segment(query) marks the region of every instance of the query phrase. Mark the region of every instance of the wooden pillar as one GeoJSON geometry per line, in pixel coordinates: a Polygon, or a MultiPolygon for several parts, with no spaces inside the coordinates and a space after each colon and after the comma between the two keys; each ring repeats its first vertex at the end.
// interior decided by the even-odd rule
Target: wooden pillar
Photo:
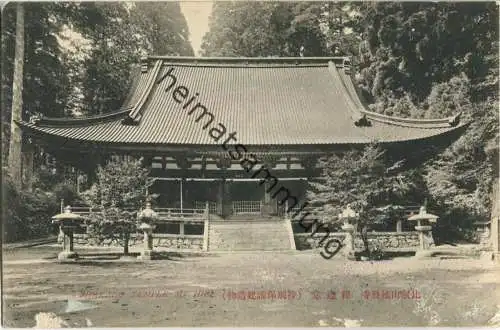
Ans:
{"type": "Polygon", "coordinates": [[[271,184],[267,181],[265,181],[263,186],[264,192],[263,208],[262,213],[263,216],[268,216],[275,215],[277,212],[277,200],[271,196],[273,192],[271,188],[271,184]]]}
{"type": "Polygon", "coordinates": [[[270,185],[268,181],[265,181],[263,186],[264,190],[264,204],[268,205],[271,201],[272,200],[270,188],[270,185]]]}
{"type": "Polygon", "coordinates": [[[183,185],[183,180],[181,177],[180,182],[179,190],[180,202],[180,208],[182,214],[183,211],[183,190],[184,192],[183,185]]]}
{"type": "Polygon", "coordinates": [[[224,194],[224,180],[220,180],[216,182],[218,183],[217,187],[217,212],[219,216],[223,216],[223,212],[224,194]]]}
{"type": "Polygon", "coordinates": [[[228,217],[232,215],[232,207],[231,188],[231,182],[226,180],[224,180],[223,190],[224,194],[223,200],[225,209],[224,210],[224,217],[228,217]]]}
{"type": "Polygon", "coordinates": [[[219,181],[218,190],[217,200],[219,212],[221,217],[225,218],[231,215],[232,213],[232,202],[230,194],[230,182],[229,182],[224,179],[223,179],[219,181]]]}

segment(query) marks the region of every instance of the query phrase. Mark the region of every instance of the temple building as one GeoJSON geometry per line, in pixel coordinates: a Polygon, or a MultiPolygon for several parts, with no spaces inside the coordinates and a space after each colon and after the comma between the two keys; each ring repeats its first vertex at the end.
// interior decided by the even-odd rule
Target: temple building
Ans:
{"type": "Polygon", "coordinates": [[[143,157],[145,165],[151,168],[151,175],[156,181],[151,191],[160,194],[155,207],[183,210],[207,209],[213,222],[244,220],[247,224],[253,221],[270,221],[283,218],[286,208],[304,199],[308,180],[319,175],[318,157],[376,142],[396,156],[412,157],[412,151],[446,144],[456,139],[466,125],[460,122],[460,116],[440,119],[414,119],[393,117],[369,111],[362,100],[351,78],[352,70],[349,57],[313,58],[197,58],[152,56],[144,59],[121,109],[111,109],[104,115],[80,118],[33,118],[28,122],[19,123],[31,140],[58,159],[91,176],[97,164],[103,163],[109,157],[143,157]]]}

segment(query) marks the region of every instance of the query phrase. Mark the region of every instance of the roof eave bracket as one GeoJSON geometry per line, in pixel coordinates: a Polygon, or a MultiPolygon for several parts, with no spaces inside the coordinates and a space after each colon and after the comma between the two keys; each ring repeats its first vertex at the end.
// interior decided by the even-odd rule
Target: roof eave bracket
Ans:
{"type": "Polygon", "coordinates": [[[137,126],[140,122],[141,117],[142,119],[142,115],[140,115],[133,117],[129,115],[130,116],[128,116],[122,120],[122,124],[124,125],[137,126]]]}

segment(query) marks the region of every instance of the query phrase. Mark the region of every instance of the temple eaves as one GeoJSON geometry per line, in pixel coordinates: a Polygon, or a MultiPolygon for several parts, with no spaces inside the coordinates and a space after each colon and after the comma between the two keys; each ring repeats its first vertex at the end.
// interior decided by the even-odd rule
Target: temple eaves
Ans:
{"type": "Polygon", "coordinates": [[[74,140],[100,143],[194,145],[216,145],[207,132],[211,126],[223,127],[229,132],[237,132],[240,142],[250,145],[314,145],[361,144],[377,141],[391,143],[424,139],[445,134],[463,126],[460,122],[460,115],[441,119],[415,119],[387,116],[367,110],[361,101],[351,78],[350,59],[345,57],[251,58],[200,58],[152,56],[144,60],[126,102],[121,109],[105,115],[73,119],[51,118],[41,118],[35,122],[21,122],[21,126],[32,132],[74,140]]]}

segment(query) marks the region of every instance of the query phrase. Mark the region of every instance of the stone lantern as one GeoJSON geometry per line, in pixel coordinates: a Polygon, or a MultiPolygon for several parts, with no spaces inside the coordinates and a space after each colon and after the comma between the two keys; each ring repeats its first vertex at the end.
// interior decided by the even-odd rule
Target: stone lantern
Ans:
{"type": "Polygon", "coordinates": [[[151,202],[147,200],[145,208],[138,213],[137,217],[140,223],[141,223],[138,228],[143,231],[144,237],[144,248],[139,257],[142,260],[149,260],[153,259],[153,237],[152,233],[155,227],[154,224],[158,216],[156,212],[151,208],[151,202]]]}
{"type": "Polygon", "coordinates": [[[58,214],[52,217],[52,223],[59,225],[60,230],[63,234],[63,251],[59,253],[58,258],[59,260],[74,259],[78,258],[77,252],[74,252],[74,230],[79,227],[84,219],[80,215],[73,213],[70,206],[66,206],[63,213],[58,214]]]}
{"type": "Polygon", "coordinates": [[[432,234],[430,233],[432,229],[432,223],[436,223],[439,217],[426,211],[426,206],[421,206],[419,213],[408,218],[409,221],[417,221],[417,226],[416,224],[415,229],[419,234],[419,241],[420,245],[419,250],[416,255],[421,255],[426,254],[424,251],[428,250],[430,243],[429,245],[430,238],[432,234]]]}
{"type": "Polygon", "coordinates": [[[346,247],[345,254],[348,260],[356,260],[355,256],[354,233],[356,229],[355,225],[356,225],[359,215],[359,213],[355,212],[348,204],[347,208],[342,211],[338,216],[340,220],[343,220],[342,230],[346,232],[345,245],[346,247]]]}

